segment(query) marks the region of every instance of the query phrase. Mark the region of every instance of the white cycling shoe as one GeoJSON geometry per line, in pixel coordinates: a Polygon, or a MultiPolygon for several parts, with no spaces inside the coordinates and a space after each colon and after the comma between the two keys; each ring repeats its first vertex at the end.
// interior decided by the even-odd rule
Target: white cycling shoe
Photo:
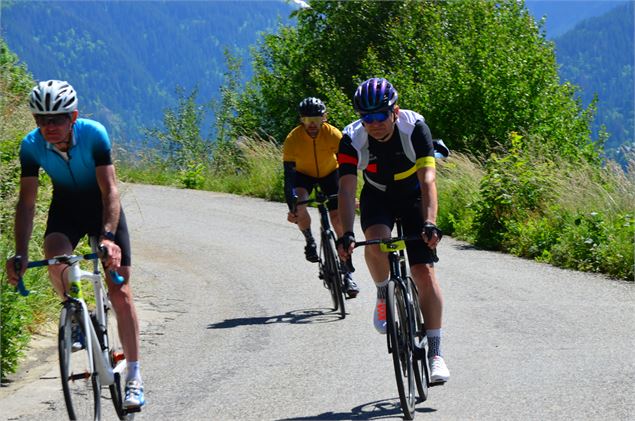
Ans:
{"type": "Polygon", "coordinates": [[[443,383],[448,381],[450,377],[450,373],[443,358],[440,356],[436,356],[429,358],[430,374],[430,383],[443,383]]]}

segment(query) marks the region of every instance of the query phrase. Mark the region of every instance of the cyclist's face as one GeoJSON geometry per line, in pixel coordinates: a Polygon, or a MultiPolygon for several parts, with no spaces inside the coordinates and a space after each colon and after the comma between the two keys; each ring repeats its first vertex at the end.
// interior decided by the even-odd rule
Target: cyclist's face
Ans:
{"type": "Polygon", "coordinates": [[[76,111],[70,114],[46,115],[34,115],[35,122],[39,128],[42,135],[46,141],[54,145],[62,144],[68,141],[69,139],[73,124],[77,118],[78,112],[76,111]]]}
{"type": "Polygon", "coordinates": [[[375,119],[371,122],[366,122],[362,118],[362,122],[365,128],[369,135],[375,139],[382,141],[383,140],[387,140],[392,134],[394,130],[394,124],[399,112],[399,108],[395,107],[393,111],[389,112],[388,116],[385,120],[381,121],[375,119]]]}
{"type": "Polygon", "coordinates": [[[301,121],[306,131],[311,138],[316,138],[320,130],[322,125],[325,120],[325,116],[314,116],[310,117],[302,116],[301,121]]]}

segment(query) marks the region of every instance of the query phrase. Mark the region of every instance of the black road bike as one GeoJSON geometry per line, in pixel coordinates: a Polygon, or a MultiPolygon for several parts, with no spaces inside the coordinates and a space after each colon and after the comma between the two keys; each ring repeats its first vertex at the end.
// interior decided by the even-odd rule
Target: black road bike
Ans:
{"type": "Polygon", "coordinates": [[[316,204],[320,215],[320,240],[319,263],[319,278],[323,280],[325,286],[329,291],[332,301],[333,307],[333,311],[339,311],[340,317],[343,320],[346,316],[345,302],[346,298],[346,290],[343,267],[337,252],[336,243],[336,235],[331,227],[327,205],[328,201],[337,197],[337,195],[326,196],[320,189],[316,189],[315,199],[294,202],[293,211],[295,213],[297,205],[308,204],[316,204]]]}
{"type": "Polygon", "coordinates": [[[430,370],[427,357],[428,347],[425,324],[418,296],[418,290],[410,274],[405,253],[405,241],[420,240],[420,236],[403,236],[401,221],[396,220],[397,236],[390,238],[356,242],[355,247],[377,244],[383,252],[388,253],[390,269],[390,277],[386,299],[387,313],[387,348],[392,357],[396,381],[402,410],[406,419],[411,420],[415,417],[416,392],[421,402],[427,400],[429,387],[444,384],[430,382],[430,370]]]}

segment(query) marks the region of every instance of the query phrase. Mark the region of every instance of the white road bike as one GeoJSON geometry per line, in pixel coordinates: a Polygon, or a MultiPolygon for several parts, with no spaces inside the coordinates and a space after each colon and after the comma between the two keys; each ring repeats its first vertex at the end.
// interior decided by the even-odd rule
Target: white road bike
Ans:
{"type": "MultiPolygon", "coordinates": [[[[93,253],[84,255],[64,255],[38,261],[29,262],[27,268],[61,264],[68,265],[69,290],[63,303],[59,321],[58,342],[60,373],[61,382],[68,415],[71,420],[101,420],[101,389],[107,386],[119,420],[131,420],[141,408],[124,409],[122,405],[121,379],[126,366],[126,362],[119,339],[116,318],[106,291],[104,277],[100,270],[99,259],[103,257],[105,249],[98,247],[97,237],[91,237],[90,242],[93,253]],[[84,298],[81,286],[81,280],[91,281],[93,296],[87,301],[94,302],[94,308],[90,311],[84,298]],[[79,261],[92,260],[93,272],[80,269],[79,261]],[[73,337],[73,327],[78,333],[73,337]]],[[[30,293],[25,287],[22,278],[18,283],[18,290],[24,297],[30,293]]],[[[115,272],[110,272],[112,279],[117,283],[123,282],[123,278],[115,272]]],[[[19,273],[20,257],[16,256],[16,269],[19,273]]]]}

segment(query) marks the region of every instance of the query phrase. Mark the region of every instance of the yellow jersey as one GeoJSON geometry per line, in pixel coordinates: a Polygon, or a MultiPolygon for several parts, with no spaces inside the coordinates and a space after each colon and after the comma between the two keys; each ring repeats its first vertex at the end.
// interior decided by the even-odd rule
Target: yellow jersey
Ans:
{"type": "Polygon", "coordinates": [[[323,123],[317,137],[314,139],[308,135],[303,125],[299,125],[290,132],[286,138],[283,147],[283,162],[295,162],[295,170],[310,177],[322,178],[330,174],[338,168],[337,155],[342,134],[340,130],[333,126],[327,123],[323,123]]]}

